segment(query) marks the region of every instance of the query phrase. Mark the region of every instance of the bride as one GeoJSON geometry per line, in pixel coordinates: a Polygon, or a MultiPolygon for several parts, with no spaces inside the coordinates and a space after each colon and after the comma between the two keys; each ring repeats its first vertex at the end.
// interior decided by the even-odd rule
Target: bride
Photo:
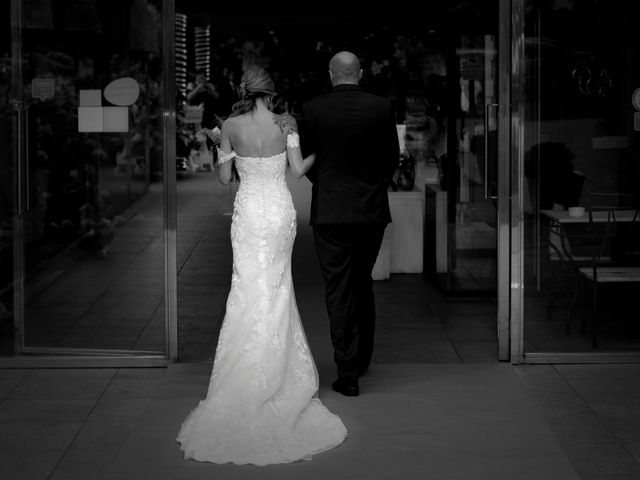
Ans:
{"type": "Polygon", "coordinates": [[[345,440],[348,432],[339,417],[329,411],[318,398],[318,374],[307,341],[296,304],[291,272],[291,258],[296,230],[296,212],[284,178],[287,163],[297,178],[302,177],[314,162],[314,155],[302,159],[295,120],[291,116],[274,114],[268,109],[274,92],[274,83],[266,71],[258,66],[251,66],[245,72],[241,86],[242,99],[235,105],[233,113],[223,124],[220,132],[219,169],[220,181],[225,184],[230,181],[234,162],[240,178],[240,185],[236,195],[231,227],[233,254],[233,269],[225,316],[220,333],[207,395],[186,418],[177,437],[185,458],[208,462],[263,465],[308,460],[313,455],[335,447],[345,440]]]}

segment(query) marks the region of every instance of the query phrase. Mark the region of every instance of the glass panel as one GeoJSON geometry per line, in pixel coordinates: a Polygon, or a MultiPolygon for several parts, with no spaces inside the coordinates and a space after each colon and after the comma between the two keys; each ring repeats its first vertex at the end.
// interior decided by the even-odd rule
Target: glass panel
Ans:
{"type": "Polygon", "coordinates": [[[11,62],[11,25],[10,2],[1,2],[0,7],[0,355],[12,355],[14,338],[13,331],[13,212],[15,195],[13,181],[12,151],[15,144],[13,126],[14,114],[10,100],[12,75],[11,62]]]}
{"type": "Polygon", "coordinates": [[[16,235],[20,268],[15,274],[16,283],[25,286],[21,306],[21,352],[91,352],[109,351],[165,353],[164,289],[162,89],[162,0],[141,0],[105,3],[97,0],[71,0],[62,2],[23,2],[21,56],[13,61],[21,66],[20,96],[24,125],[21,185],[25,192],[20,208],[21,235],[16,235]]]}
{"type": "Polygon", "coordinates": [[[639,205],[640,147],[638,140],[640,103],[633,103],[640,71],[640,33],[635,24],[640,8],[637,2],[630,0],[617,2],[615,8],[603,2],[547,2],[528,0],[525,25],[526,45],[526,78],[527,124],[525,134],[525,277],[524,352],[568,352],[637,351],[640,346],[640,328],[635,300],[640,292],[638,219],[633,214],[639,205]]]}
{"type": "MultiPolygon", "coordinates": [[[[447,269],[444,279],[448,290],[452,293],[484,293],[494,296],[496,292],[497,241],[496,236],[497,202],[497,103],[497,32],[492,28],[497,24],[495,20],[486,22],[487,33],[465,34],[459,36],[455,54],[454,73],[450,81],[459,87],[456,103],[451,105],[449,150],[443,163],[444,171],[443,185],[448,196],[447,201],[448,208],[447,269]]],[[[492,14],[497,18],[497,12],[493,10],[492,14]]]]}

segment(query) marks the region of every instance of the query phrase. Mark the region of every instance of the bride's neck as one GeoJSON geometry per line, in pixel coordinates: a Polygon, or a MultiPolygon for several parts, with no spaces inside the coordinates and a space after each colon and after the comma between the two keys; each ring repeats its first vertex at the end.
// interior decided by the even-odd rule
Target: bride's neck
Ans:
{"type": "Polygon", "coordinates": [[[255,111],[258,112],[262,112],[269,111],[269,110],[266,99],[263,97],[261,97],[256,99],[255,106],[255,111]]]}

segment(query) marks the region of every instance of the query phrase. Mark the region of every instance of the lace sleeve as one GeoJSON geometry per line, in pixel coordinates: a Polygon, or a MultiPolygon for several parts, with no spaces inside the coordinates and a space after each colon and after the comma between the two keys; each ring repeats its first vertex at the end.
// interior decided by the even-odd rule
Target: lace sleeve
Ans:
{"type": "Polygon", "coordinates": [[[221,165],[231,160],[236,157],[236,153],[233,151],[229,153],[225,153],[222,149],[218,148],[218,155],[219,165],[221,165]]]}
{"type": "Polygon", "coordinates": [[[287,147],[290,148],[295,148],[300,146],[298,133],[294,131],[287,134],[287,147]]]}
{"type": "Polygon", "coordinates": [[[297,132],[297,123],[295,119],[292,115],[284,113],[286,114],[274,114],[273,119],[276,124],[283,132],[287,131],[292,132],[297,132]]]}

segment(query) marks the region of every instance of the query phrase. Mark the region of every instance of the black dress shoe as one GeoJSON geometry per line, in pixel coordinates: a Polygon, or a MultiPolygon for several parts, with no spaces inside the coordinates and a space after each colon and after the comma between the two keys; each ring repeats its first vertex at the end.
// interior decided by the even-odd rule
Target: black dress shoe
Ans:
{"type": "Polygon", "coordinates": [[[359,388],[357,380],[355,381],[349,381],[339,378],[333,382],[332,387],[333,390],[345,396],[355,397],[359,395],[359,388]]]}

